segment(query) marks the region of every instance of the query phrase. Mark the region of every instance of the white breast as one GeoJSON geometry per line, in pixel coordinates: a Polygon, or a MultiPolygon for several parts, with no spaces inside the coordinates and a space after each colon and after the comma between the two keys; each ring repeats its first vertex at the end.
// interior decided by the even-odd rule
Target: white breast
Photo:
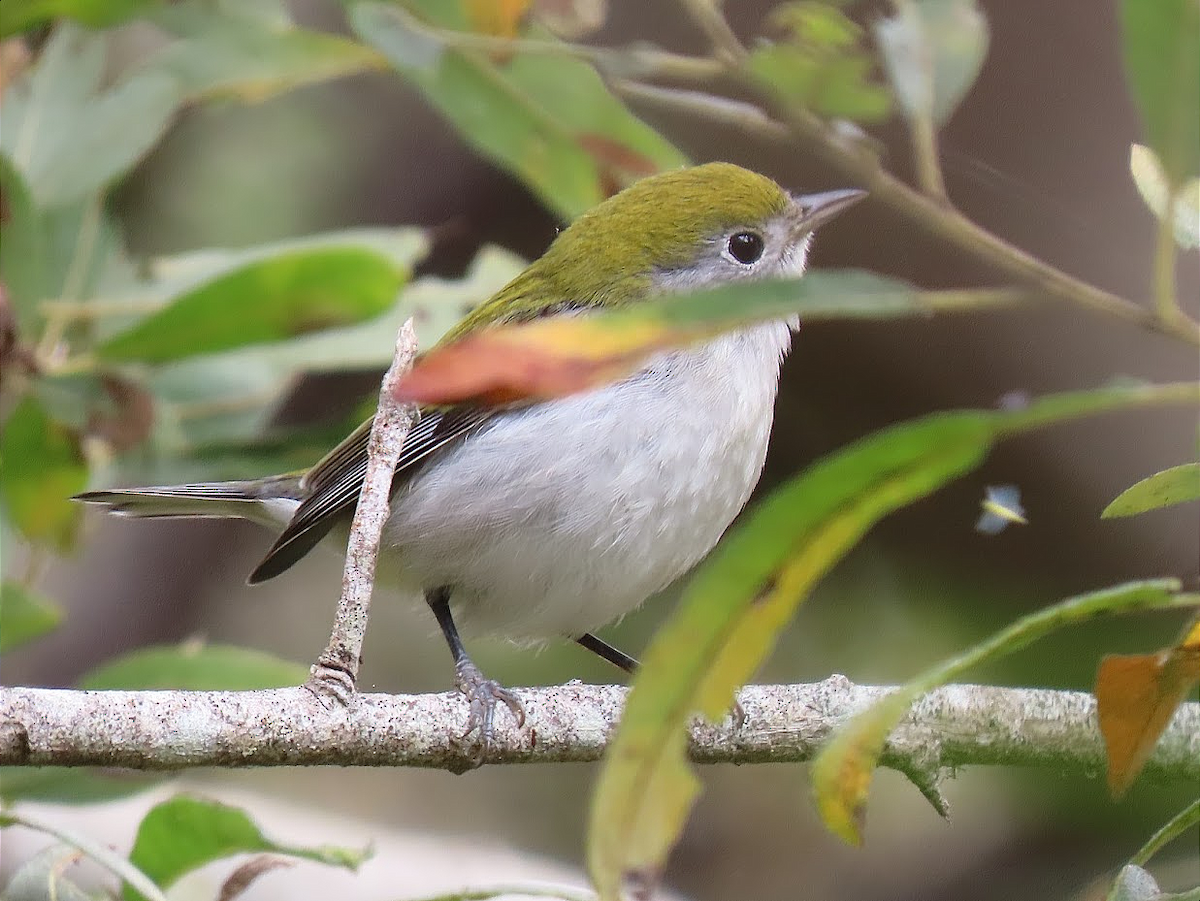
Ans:
{"type": "Polygon", "coordinates": [[[396,567],[402,584],[414,592],[447,584],[461,628],[525,640],[582,634],[620,617],[679,576],[706,555],[745,503],[760,475],[768,443],[781,359],[791,340],[785,323],[770,323],[721,337],[700,347],[660,356],[644,374],[621,383],[505,415],[440,458],[396,496],[383,540],[394,548],[380,567],[396,567]]]}

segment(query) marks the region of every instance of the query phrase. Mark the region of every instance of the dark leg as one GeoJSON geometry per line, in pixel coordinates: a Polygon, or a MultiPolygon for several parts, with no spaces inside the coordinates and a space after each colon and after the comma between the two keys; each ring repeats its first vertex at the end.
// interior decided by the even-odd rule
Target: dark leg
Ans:
{"type": "Polygon", "coordinates": [[[637,660],[604,641],[591,633],[585,633],[575,639],[578,644],[616,666],[632,676],[640,666],[637,660]]]}
{"type": "Polygon", "coordinates": [[[498,703],[505,703],[521,728],[525,721],[524,706],[516,695],[492,680],[486,679],[469,657],[455,626],[449,604],[450,589],[443,587],[426,593],[426,600],[434,614],[454,658],[457,688],[468,698],[470,706],[467,731],[463,733],[463,739],[478,730],[481,752],[485,754],[493,739],[495,708],[498,703]]]}

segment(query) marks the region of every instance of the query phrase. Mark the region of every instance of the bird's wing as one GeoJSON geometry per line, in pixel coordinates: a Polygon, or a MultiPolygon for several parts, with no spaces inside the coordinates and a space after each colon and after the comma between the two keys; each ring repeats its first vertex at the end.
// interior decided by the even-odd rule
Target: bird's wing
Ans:
{"type": "MultiPolygon", "coordinates": [[[[304,475],[300,483],[303,499],[289,524],[248,579],[251,584],[267,580],[285,571],[322,540],[339,518],[353,508],[359,496],[367,467],[367,447],[373,419],[368,419],[304,475]]],[[[413,475],[421,462],[483,423],[498,411],[464,406],[422,409],[419,420],[409,433],[402,448],[392,485],[393,491],[413,475]]]]}
{"type": "MultiPolygon", "coordinates": [[[[267,580],[287,569],[314,547],[357,501],[366,471],[367,445],[372,420],[366,421],[302,477],[301,486],[304,496],[295,516],[248,580],[252,584],[267,580]]],[[[594,307],[597,303],[561,299],[538,262],[533,264],[448,331],[437,344],[445,345],[473,333],[499,325],[532,320],[548,315],[570,315],[594,307]],[[545,302],[548,296],[556,299],[551,303],[545,302]]],[[[415,472],[419,464],[440,449],[467,434],[506,407],[481,408],[465,406],[422,408],[420,419],[405,441],[392,485],[393,491],[415,472]]]]}

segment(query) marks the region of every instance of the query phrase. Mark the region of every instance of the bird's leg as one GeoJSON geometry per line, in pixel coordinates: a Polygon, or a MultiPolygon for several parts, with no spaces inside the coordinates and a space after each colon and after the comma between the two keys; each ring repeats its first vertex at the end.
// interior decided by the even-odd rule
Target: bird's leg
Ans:
{"type": "MultiPolygon", "coordinates": [[[[575,639],[578,644],[618,667],[632,676],[641,667],[637,660],[599,638],[591,633],[585,633],[575,639]]],[[[740,730],[745,724],[747,716],[739,700],[735,697],[730,710],[730,716],[735,730],[740,730]]]]}
{"type": "Polygon", "coordinates": [[[478,731],[481,756],[486,755],[493,741],[495,708],[501,702],[507,706],[520,728],[525,724],[525,707],[516,695],[495,681],[486,678],[468,655],[454,623],[449,604],[450,588],[441,587],[426,593],[426,600],[433,612],[454,658],[457,686],[469,702],[468,728],[460,737],[464,739],[478,731]]]}
{"type": "Polygon", "coordinates": [[[591,633],[585,633],[575,639],[578,644],[616,666],[630,675],[634,674],[639,667],[637,660],[599,638],[591,633]]]}

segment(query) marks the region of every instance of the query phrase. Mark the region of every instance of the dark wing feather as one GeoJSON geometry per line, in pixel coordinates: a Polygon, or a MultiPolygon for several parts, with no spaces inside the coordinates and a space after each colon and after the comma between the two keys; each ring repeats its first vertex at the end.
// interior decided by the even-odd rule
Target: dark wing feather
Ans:
{"type": "MultiPolygon", "coordinates": [[[[303,499],[289,524],[247,580],[252,585],[274,577],[290,567],[322,540],[339,518],[352,510],[357,501],[366,472],[367,448],[372,421],[369,419],[305,474],[300,483],[303,499]]],[[[431,455],[480,425],[497,411],[467,407],[422,410],[420,418],[405,440],[397,465],[392,485],[393,493],[431,455]]]]}

